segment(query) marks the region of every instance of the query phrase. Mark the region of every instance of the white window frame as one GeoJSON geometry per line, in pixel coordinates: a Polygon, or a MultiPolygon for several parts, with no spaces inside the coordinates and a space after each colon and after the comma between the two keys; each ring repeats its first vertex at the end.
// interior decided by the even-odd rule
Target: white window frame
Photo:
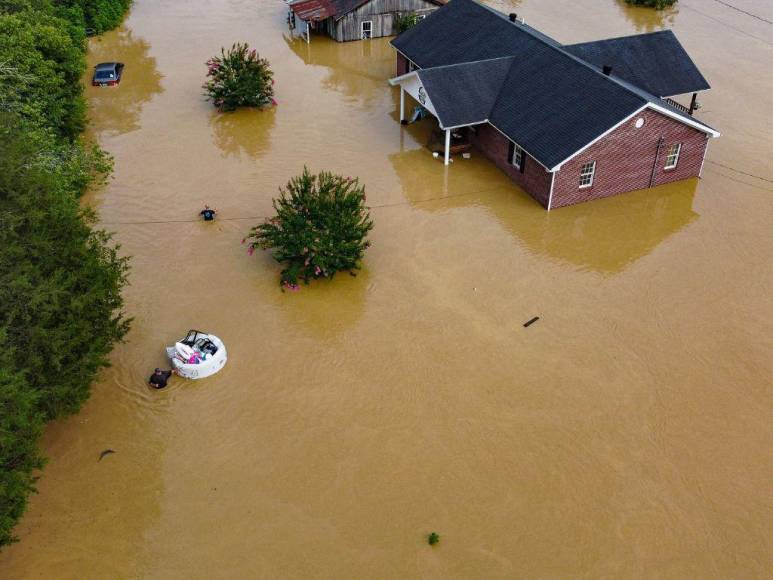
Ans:
{"type": "Polygon", "coordinates": [[[580,172],[579,189],[583,189],[588,188],[592,186],[595,178],[596,161],[590,161],[582,165],[580,172]],[[590,179],[585,183],[586,178],[590,179]],[[590,170],[586,169],[590,166],[590,170]]]}
{"type": "Polygon", "coordinates": [[[372,39],[373,35],[373,21],[362,21],[361,24],[361,39],[372,39]],[[369,25],[368,36],[365,36],[365,25],[367,24],[369,25]]]}
{"type": "Polygon", "coordinates": [[[516,144],[514,144],[513,155],[511,161],[512,165],[519,171],[522,169],[524,157],[525,157],[525,153],[523,149],[516,144]]]}
{"type": "Polygon", "coordinates": [[[671,145],[666,156],[666,160],[664,168],[665,170],[669,170],[674,169],[677,167],[681,153],[682,143],[677,143],[671,145]]]}

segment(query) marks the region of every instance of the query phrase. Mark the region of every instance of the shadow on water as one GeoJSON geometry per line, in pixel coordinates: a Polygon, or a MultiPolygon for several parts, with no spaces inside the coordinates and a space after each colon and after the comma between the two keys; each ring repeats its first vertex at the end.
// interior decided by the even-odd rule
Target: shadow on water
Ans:
{"type": "Polygon", "coordinates": [[[157,70],[156,58],[149,56],[150,46],[146,41],[135,36],[130,29],[123,26],[117,30],[92,39],[89,44],[89,66],[85,83],[88,91],[90,125],[103,134],[119,135],[140,129],[140,116],[142,107],[156,95],[163,91],[161,84],[162,74],[157,70]],[[93,68],[98,62],[121,61],[125,66],[121,84],[115,88],[90,87],[90,82],[93,68]]]}
{"type": "MultiPolygon", "coordinates": [[[[441,166],[442,160],[432,160],[430,152],[424,147],[390,155],[390,160],[401,181],[404,195],[416,208],[431,212],[468,207],[481,207],[495,217],[503,227],[532,252],[606,274],[619,273],[634,262],[650,253],[660,244],[698,218],[692,207],[698,180],[694,179],[559,209],[548,213],[526,193],[513,183],[490,162],[474,150],[472,160],[459,159],[447,169],[441,166]],[[427,171],[427,163],[437,162],[436,170],[427,171]]],[[[417,133],[426,132],[433,120],[425,120],[418,124],[417,133]]]]}
{"type": "Polygon", "coordinates": [[[303,39],[291,37],[287,34],[282,36],[290,50],[307,65],[325,67],[327,75],[321,81],[322,87],[342,94],[348,98],[360,101],[367,105],[384,98],[385,93],[384,88],[387,79],[394,75],[395,69],[394,50],[389,44],[389,37],[364,41],[340,43],[321,35],[312,35],[311,43],[306,43],[303,39]]]}
{"type": "Polygon", "coordinates": [[[676,17],[679,13],[678,4],[659,10],[647,7],[635,6],[630,5],[624,0],[613,0],[624,16],[630,21],[639,33],[650,32],[673,27],[676,17]]]}
{"type": "Polygon", "coordinates": [[[232,156],[239,158],[243,156],[250,159],[256,159],[265,153],[270,145],[270,134],[276,122],[276,107],[269,107],[261,110],[255,109],[243,109],[227,113],[213,112],[210,118],[210,124],[213,129],[214,141],[224,157],[232,156]]]}

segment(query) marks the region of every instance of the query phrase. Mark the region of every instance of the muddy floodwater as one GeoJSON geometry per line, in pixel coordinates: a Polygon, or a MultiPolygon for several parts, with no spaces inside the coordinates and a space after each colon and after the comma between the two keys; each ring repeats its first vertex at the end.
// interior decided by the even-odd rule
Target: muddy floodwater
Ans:
{"type": "Polygon", "coordinates": [[[395,66],[388,39],[340,44],[315,35],[310,44],[287,37],[284,4],[278,0],[136,0],[123,27],[91,41],[89,63],[119,59],[127,65],[119,89],[88,88],[93,136],[116,158],[114,179],[87,198],[133,260],[126,310],[135,320],[127,342],[117,348],[83,412],[47,428],[42,447],[50,459],[17,532],[21,541],[0,553],[1,579],[31,578],[769,578],[773,569],[773,113],[773,4],[767,0],[682,0],[666,13],[629,9],[622,0],[530,0],[493,3],[565,43],[672,28],[711,83],[698,116],[723,133],[710,146],[703,179],[546,212],[478,153],[446,168],[424,148],[433,126],[429,119],[403,129],[398,122],[399,93],[385,83],[395,66]],[[276,265],[267,254],[248,256],[240,240],[270,209],[276,189],[305,166],[362,178],[376,225],[362,273],[282,294],[276,265]],[[272,62],[278,108],[218,115],[201,95],[206,60],[224,45],[247,40],[272,62]],[[152,368],[165,363],[163,349],[191,327],[213,331],[228,344],[229,364],[215,377],[151,392],[144,383],[152,368]],[[204,202],[221,210],[212,224],[195,219],[204,202]],[[432,530],[442,538],[434,548],[425,539],[432,530]]]}

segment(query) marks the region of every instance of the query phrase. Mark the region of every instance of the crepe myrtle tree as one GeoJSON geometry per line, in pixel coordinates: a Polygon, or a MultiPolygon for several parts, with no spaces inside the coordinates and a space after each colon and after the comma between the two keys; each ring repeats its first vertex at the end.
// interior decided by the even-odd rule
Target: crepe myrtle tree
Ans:
{"type": "Polygon", "coordinates": [[[247,43],[236,43],[228,50],[221,48],[221,54],[212,58],[206,62],[208,69],[207,75],[208,79],[203,86],[207,98],[221,111],[233,111],[240,107],[263,107],[276,104],[273,95],[273,75],[268,60],[259,56],[256,50],[251,50],[247,43]]]}
{"type": "Polygon", "coordinates": [[[372,244],[366,238],[373,225],[365,202],[366,198],[364,188],[357,179],[346,177],[323,171],[313,176],[305,166],[302,174],[292,178],[272,202],[277,214],[251,229],[247,237],[241,242],[249,244],[248,251],[250,255],[257,249],[272,250],[274,259],[285,266],[280,275],[280,283],[283,289],[297,290],[301,280],[307,285],[311,279],[332,278],[338,271],[347,270],[351,273],[359,268],[365,251],[372,244]]]}

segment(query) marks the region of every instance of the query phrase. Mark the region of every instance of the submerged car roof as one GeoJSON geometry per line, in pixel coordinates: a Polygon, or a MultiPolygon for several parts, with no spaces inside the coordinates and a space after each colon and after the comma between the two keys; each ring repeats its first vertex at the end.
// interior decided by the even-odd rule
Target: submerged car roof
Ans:
{"type": "Polygon", "coordinates": [[[110,62],[108,63],[101,63],[96,65],[95,68],[97,70],[102,70],[115,68],[119,63],[117,62],[110,62]]]}

